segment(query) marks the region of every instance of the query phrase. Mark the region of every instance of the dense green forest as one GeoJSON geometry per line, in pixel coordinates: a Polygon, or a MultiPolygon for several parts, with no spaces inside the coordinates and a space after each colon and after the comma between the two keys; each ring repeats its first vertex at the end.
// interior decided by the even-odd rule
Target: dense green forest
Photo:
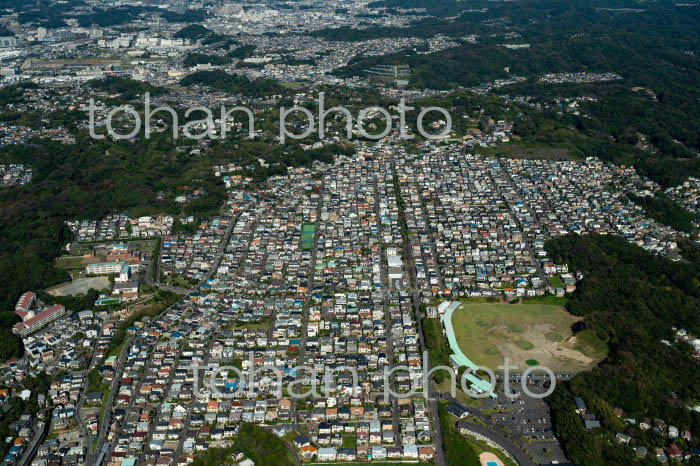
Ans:
{"type": "MultiPolygon", "coordinates": [[[[562,149],[570,156],[581,158],[592,156],[620,165],[634,166],[641,175],[647,176],[665,187],[678,185],[689,176],[700,176],[700,158],[694,155],[700,148],[700,116],[691,112],[700,108],[681,109],[674,96],[652,98],[647,92],[636,92],[619,83],[592,85],[546,85],[542,83],[525,83],[502,89],[501,93],[513,92],[518,95],[530,95],[542,108],[520,102],[504,100],[501,96],[479,96],[467,91],[457,91],[444,97],[425,98],[416,102],[415,107],[437,106],[450,109],[453,119],[453,129],[456,135],[464,135],[470,127],[484,128],[485,116],[514,122],[513,131],[514,136],[511,143],[486,151],[491,155],[508,156],[518,149],[539,148],[551,148],[562,149]],[[564,104],[559,103],[551,96],[560,96],[559,100],[573,99],[582,94],[592,100],[579,101],[576,111],[563,111],[564,104]],[[640,134],[653,146],[653,150],[640,148],[640,134]],[[477,119],[475,124],[464,118],[454,118],[463,115],[477,119]]],[[[407,113],[407,122],[415,121],[417,115],[415,111],[407,113]]]]}
{"type": "Polygon", "coordinates": [[[206,11],[202,10],[188,10],[183,13],[166,10],[158,9],[160,16],[166,21],[172,23],[184,23],[202,21],[207,17],[206,11]]]}
{"type": "Polygon", "coordinates": [[[229,37],[216,34],[213,34],[202,40],[202,45],[206,45],[208,49],[215,50],[219,49],[227,51],[231,49],[231,47],[238,43],[229,37]]]}
{"type": "Polygon", "coordinates": [[[355,151],[353,145],[329,144],[317,149],[304,150],[297,146],[292,144],[283,145],[279,144],[271,144],[258,141],[243,140],[224,146],[236,154],[236,159],[242,166],[241,174],[252,177],[254,181],[261,182],[272,176],[287,174],[287,168],[294,166],[309,166],[315,161],[331,163],[335,155],[352,155],[355,151]],[[259,159],[265,161],[267,166],[260,165],[259,159]]]}
{"type": "Polygon", "coordinates": [[[40,26],[51,28],[65,27],[67,24],[63,19],[65,14],[76,6],[80,6],[86,4],[81,0],[70,0],[60,3],[49,0],[10,0],[1,0],[0,7],[13,10],[18,13],[17,21],[23,24],[30,23],[40,26]]]}
{"type": "MultiPolygon", "coordinates": [[[[217,55],[194,52],[188,53],[183,62],[184,66],[191,67],[200,64],[209,64],[217,66],[230,64],[235,59],[244,59],[252,56],[255,50],[255,47],[251,45],[243,45],[235,48],[224,55],[217,55]]],[[[209,34],[203,42],[217,41],[215,42],[224,41],[228,46],[234,42],[224,36],[210,35],[209,34]]]]}
{"type": "Polygon", "coordinates": [[[649,104],[649,112],[636,112],[636,108],[643,107],[647,97],[638,93],[628,94],[626,98],[615,98],[615,87],[599,92],[600,99],[596,104],[584,103],[580,105],[581,113],[559,112],[554,109],[534,110],[521,107],[522,116],[515,121],[513,132],[518,139],[513,144],[531,147],[553,147],[565,149],[570,155],[578,157],[594,156],[619,165],[634,166],[641,175],[646,176],[665,187],[678,185],[689,176],[700,176],[700,159],[693,154],[700,150],[700,144],[695,133],[688,131],[700,124],[700,117],[690,113],[684,114],[673,105],[649,104]],[[654,150],[643,149],[638,146],[639,134],[643,134],[653,146],[654,150]],[[678,121],[674,127],[668,124],[673,120],[678,121]]]}
{"type": "Polygon", "coordinates": [[[244,59],[253,56],[256,49],[256,47],[252,45],[242,45],[232,50],[229,54],[232,58],[244,59]]]}
{"type": "MultiPolygon", "coordinates": [[[[441,319],[426,318],[422,318],[422,325],[426,346],[429,352],[431,367],[445,366],[450,367],[451,361],[449,357],[450,352],[447,340],[443,331],[441,319]]],[[[434,380],[439,384],[445,380],[446,376],[446,371],[441,370],[433,373],[434,380]]]]}
{"type": "Polygon", "coordinates": [[[232,58],[228,56],[215,55],[199,53],[195,52],[189,52],[183,61],[183,65],[187,67],[191,67],[195,66],[199,64],[208,64],[216,66],[224,65],[232,63],[232,58]]]}
{"type": "Polygon", "coordinates": [[[22,101],[25,89],[34,89],[38,87],[36,84],[32,83],[17,83],[19,84],[11,85],[0,88],[0,106],[4,107],[9,104],[14,104],[22,101]]]}
{"type": "Polygon", "coordinates": [[[199,71],[186,76],[179,83],[184,86],[201,85],[205,85],[218,90],[235,94],[241,93],[251,97],[258,96],[267,96],[277,94],[281,94],[285,91],[276,81],[267,79],[257,79],[251,80],[242,75],[233,75],[221,70],[215,70],[211,71],[199,71]]]}
{"type": "Polygon", "coordinates": [[[569,458],[578,466],[625,466],[635,462],[634,451],[614,443],[614,434],[625,431],[633,437],[632,443],[652,447],[664,445],[664,439],[650,432],[645,433],[633,425],[625,425],[623,418],[661,419],[669,425],[690,430],[696,439],[700,433],[700,414],[687,409],[700,401],[700,362],[691,355],[691,347],[685,343],[675,343],[672,327],[683,328],[697,336],[700,332],[700,254],[689,246],[684,246],[685,262],[674,262],[651,254],[617,236],[582,236],[570,235],[547,242],[547,249],[555,261],[568,263],[572,269],[583,272],[585,277],[566,305],[568,312],[584,318],[575,330],[589,329],[609,345],[610,355],[593,370],[575,376],[571,381],[558,385],[554,393],[548,400],[552,409],[554,431],[562,443],[569,458]],[[575,411],[574,396],[581,396],[603,425],[601,432],[587,432],[575,411]],[[625,414],[620,418],[614,413],[613,408],[621,408],[625,414]],[[669,346],[660,340],[672,342],[669,346]]]}
{"type": "MultiPolygon", "coordinates": [[[[666,2],[644,3],[636,13],[604,10],[602,6],[613,8],[631,5],[621,1],[566,1],[535,0],[528,2],[472,2],[473,11],[465,12],[455,19],[427,18],[416,22],[409,28],[372,27],[360,30],[332,29],[316,31],[315,35],[332,40],[362,40],[400,35],[427,38],[441,33],[456,39],[472,34],[479,36],[477,41],[431,53],[410,49],[390,55],[370,57],[357,56],[346,66],[334,71],[340,77],[364,76],[366,69],[378,64],[408,64],[412,69],[411,87],[447,89],[460,86],[471,87],[513,76],[525,76],[527,82],[506,86],[496,91],[504,96],[529,96],[539,102],[555,98],[586,98],[579,104],[580,112],[564,112],[563,103],[552,102],[542,112],[521,105],[515,132],[525,143],[566,148],[574,155],[594,155],[618,163],[632,165],[664,186],[676,184],[687,175],[700,175],[700,90],[697,85],[700,80],[700,9],[666,2]],[[538,81],[543,74],[562,72],[615,72],[624,79],[611,83],[577,84],[549,84],[538,81]],[[530,44],[526,49],[507,49],[505,43],[530,44]],[[642,139],[653,146],[653,151],[642,150],[637,146],[642,139]]],[[[422,0],[394,0],[401,4],[426,6],[422,0]]]]}
{"type": "Polygon", "coordinates": [[[372,26],[363,29],[331,28],[314,31],[312,35],[332,40],[346,40],[353,41],[391,37],[431,37],[441,34],[458,38],[471,34],[479,34],[481,42],[499,43],[503,37],[503,31],[508,31],[511,37],[526,39],[527,42],[541,42],[553,38],[571,37],[582,31],[594,34],[598,26],[609,27],[624,31],[634,31],[647,36],[657,35],[675,39],[678,46],[685,47],[689,44],[697,45],[698,39],[693,29],[697,24],[699,12],[692,5],[667,2],[639,2],[624,0],[532,0],[525,2],[495,2],[487,0],[472,0],[468,3],[448,0],[437,2],[429,0],[388,0],[369,3],[370,7],[383,7],[390,3],[414,4],[416,8],[426,8],[429,16],[414,22],[407,28],[372,26]],[[611,11],[606,8],[636,8],[642,11],[611,11]],[[440,10],[451,10],[447,19],[440,10]]]}
{"type": "Polygon", "coordinates": [[[659,47],[659,37],[651,37],[599,26],[597,33],[591,33],[561,37],[545,35],[531,44],[530,48],[511,50],[487,41],[463,45],[428,54],[420,54],[412,50],[376,57],[357,57],[347,66],[334,71],[339,77],[362,75],[364,70],[377,64],[408,64],[412,70],[411,86],[417,88],[449,89],[458,86],[477,86],[484,82],[507,78],[512,75],[534,77],[548,73],[567,72],[617,72],[624,78],[630,80],[630,86],[666,85],[663,76],[676,76],[676,84],[690,84],[700,70],[700,59],[672,46],[659,47]]]}
{"type": "Polygon", "coordinates": [[[93,25],[97,25],[101,27],[106,27],[120,25],[129,23],[135,20],[141,15],[149,11],[147,8],[136,6],[127,5],[123,6],[98,10],[90,14],[77,16],[79,24],[84,27],[89,27],[93,25]]]}
{"type": "Polygon", "coordinates": [[[658,194],[654,196],[641,196],[629,195],[629,198],[636,204],[644,208],[648,216],[679,231],[686,232],[691,232],[694,228],[694,223],[695,219],[692,213],[663,194],[658,194]]]}
{"type": "Polygon", "coordinates": [[[147,82],[139,81],[126,77],[113,76],[101,79],[92,80],[87,83],[92,89],[110,94],[119,94],[123,99],[130,100],[137,98],[142,98],[147,91],[153,96],[164,94],[167,90],[161,87],[154,86],[147,82]]]}
{"type": "Polygon", "coordinates": [[[371,2],[369,6],[376,8],[385,8],[394,9],[398,8],[407,9],[425,9],[427,14],[438,16],[448,16],[458,14],[464,10],[464,6],[460,4],[457,0],[444,0],[439,2],[428,0],[382,0],[371,2]]]}
{"type": "MultiPolygon", "coordinates": [[[[225,35],[218,34],[199,24],[190,24],[176,32],[173,37],[178,38],[189,39],[193,41],[201,41],[202,45],[218,48],[228,49],[237,42],[225,35]],[[217,43],[217,47],[213,46],[217,43]]],[[[198,21],[194,19],[190,19],[186,21],[198,21]]],[[[168,14],[172,14],[172,12],[167,12],[168,14]]]]}
{"type": "Polygon", "coordinates": [[[48,0],[0,0],[0,8],[13,10],[18,13],[18,21],[23,24],[29,23],[49,28],[58,28],[67,26],[65,19],[76,18],[80,26],[87,27],[94,25],[102,27],[125,25],[137,19],[143,19],[146,15],[153,14],[158,15],[166,21],[172,23],[195,22],[204,20],[207,12],[199,10],[190,10],[185,13],[180,13],[163,9],[153,6],[122,5],[102,8],[97,7],[90,13],[77,15],[70,13],[75,7],[87,6],[83,0],[67,0],[59,2],[48,0]]]}
{"type": "Polygon", "coordinates": [[[214,33],[207,28],[199,24],[192,24],[183,28],[176,32],[173,36],[175,38],[189,39],[195,41],[199,39],[202,39],[214,33]]]}

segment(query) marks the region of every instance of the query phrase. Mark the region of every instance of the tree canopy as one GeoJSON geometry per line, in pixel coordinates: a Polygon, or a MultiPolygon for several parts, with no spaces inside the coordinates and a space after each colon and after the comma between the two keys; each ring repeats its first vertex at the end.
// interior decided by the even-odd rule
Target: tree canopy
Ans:
{"type": "Polygon", "coordinates": [[[690,346],[681,342],[676,343],[673,327],[686,329],[694,335],[700,334],[700,265],[697,252],[684,245],[684,253],[690,260],[686,262],[675,262],[656,256],[616,236],[585,236],[569,235],[548,242],[546,246],[554,260],[569,264],[572,269],[584,273],[584,278],[565,306],[568,311],[584,319],[574,334],[584,338],[583,332],[592,332],[608,344],[610,350],[607,358],[591,371],[579,374],[566,383],[558,384],[554,394],[548,400],[552,410],[554,430],[570,459],[580,466],[628,465],[634,463],[634,451],[614,443],[616,432],[629,432],[639,444],[653,447],[655,442],[633,426],[626,426],[614,412],[614,408],[623,409],[625,418],[641,419],[645,417],[664,420],[667,424],[692,431],[694,437],[700,434],[700,415],[686,408],[700,400],[700,362],[692,356],[690,346]],[[603,427],[600,433],[585,431],[580,417],[575,412],[574,396],[581,396],[601,421],[603,427]]]}

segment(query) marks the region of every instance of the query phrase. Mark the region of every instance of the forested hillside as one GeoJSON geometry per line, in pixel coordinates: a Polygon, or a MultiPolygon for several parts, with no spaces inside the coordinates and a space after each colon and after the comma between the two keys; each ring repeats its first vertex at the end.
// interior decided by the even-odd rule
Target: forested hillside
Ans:
{"type": "MultiPolygon", "coordinates": [[[[614,236],[570,236],[551,240],[546,247],[555,260],[568,263],[573,269],[584,273],[585,277],[567,304],[568,311],[584,319],[579,331],[593,331],[610,346],[609,356],[594,370],[577,375],[569,382],[558,385],[554,394],[548,400],[552,409],[555,433],[562,443],[570,459],[579,466],[625,466],[634,463],[634,452],[615,443],[615,433],[625,432],[633,437],[633,444],[648,447],[663,446],[663,438],[652,432],[644,432],[623,419],[662,419],[666,424],[700,433],[700,414],[689,409],[700,401],[700,361],[691,356],[691,346],[683,342],[676,343],[672,327],[683,328],[695,335],[700,335],[700,255],[696,249],[688,249],[683,253],[689,260],[685,262],[674,262],[653,255],[614,236]],[[575,396],[582,396],[591,411],[602,421],[602,430],[585,431],[580,415],[575,414],[575,396]],[[624,413],[619,417],[614,411],[616,407],[624,413]]],[[[698,440],[694,440],[680,447],[697,446],[698,440]]]]}
{"type": "Polygon", "coordinates": [[[409,28],[372,27],[360,30],[331,29],[316,31],[315,35],[331,40],[362,40],[393,36],[431,37],[441,33],[460,44],[437,52],[410,49],[384,56],[357,56],[346,66],[334,71],[340,77],[365,76],[365,70],[379,64],[407,64],[413,73],[409,85],[417,89],[451,89],[457,87],[479,87],[498,79],[524,77],[525,81],[505,86],[493,91],[504,96],[526,96],[540,106],[533,107],[521,106],[514,130],[517,145],[561,148],[576,156],[595,156],[620,164],[633,165],[646,175],[665,186],[676,185],[689,175],[700,176],[700,91],[697,84],[700,80],[700,9],[689,4],[665,2],[582,1],[470,2],[469,9],[456,17],[444,18],[439,8],[453,11],[457,6],[451,2],[433,3],[413,0],[387,0],[385,6],[427,8],[435,17],[418,20],[409,28]],[[540,80],[547,73],[615,73],[621,77],[619,81],[586,83],[545,83],[540,80]],[[576,111],[566,111],[564,99],[581,99],[576,111]],[[518,49],[506,48],[508,44],[523,45],[518,49]],[[475,37],[474,42],[464,41],[466,35],[475,37]]]}
{"type": "MultiPolygon", "coordinates": [[[[134,216],[163,212],[174,214],[181,210],[170,195],[164,202],[156,199],[157,191],[174,193],[178,187],[193,184],[204,187],[207,195],[187,205],[186,210],[205,216],[217,213],[225,197],[223,185],[215,178],[210,168],[212,161],[176,152],[171,141],[159,136],[149,141],[141,140],[133,143],[97,142],[89,138],[80,139],[76,145],[66,145],[51,141],[38,141],[34,144],[23,146],[6,146],[0,154],[1,162],[23,163],[34,168],[35,178],[31,184],[23,187],[0,190],[0,274],[4,278],[0,284],[0,307],[2,318],[3,337],[8,337],[10,326],[17,320],[11,312],[19,295],[29,289],[37,290],[67,280],[66,272],[53,268],[53,261],[70,237],[63,221],[71,219],[98,219],[109,213],[126,212],[134,216]]],[[[0,352],[0,359],[5,359],[16,351],[0,352]]]]}

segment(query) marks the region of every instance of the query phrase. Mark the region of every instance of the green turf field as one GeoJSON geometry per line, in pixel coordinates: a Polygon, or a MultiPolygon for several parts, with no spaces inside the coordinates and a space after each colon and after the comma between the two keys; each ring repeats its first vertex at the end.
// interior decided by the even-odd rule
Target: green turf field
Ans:
{"type": "Polygon", "coordinates": [[[316,227],[315,223],[307,223],[303,225],[302,231],[301,244],[303,250],[309,250],[313,248],[314,242],[315,237],[316,227]]]}
{"type": "Polygon", "coordinates": [[[580,371],[590,367],[606,355],[608,347],[592,334],[584,332],[577,336],[572,335],[571,327],[578,319],[565,311],[562,307],[549,304],[497,304],[464,302],[453,316],[453,325],[460,347],[467,357],[476,363],[496,370],[498,366],[503,364],[505,357],[524,370],[528,360],[533,360],[555,371],[580,371]]]}

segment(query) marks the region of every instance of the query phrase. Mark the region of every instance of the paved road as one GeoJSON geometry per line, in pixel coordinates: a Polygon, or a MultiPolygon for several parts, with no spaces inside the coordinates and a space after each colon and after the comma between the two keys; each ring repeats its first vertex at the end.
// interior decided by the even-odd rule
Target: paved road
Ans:
{"type": "MultiPolygon", "coordinates": [[[[115,395],[116,385],[121,378],[124,360],[133,339],[130,339],[125,342],[121,352],[111,389],[109,400],[105,407],[103,416],[100,420],[99,439],[98,443],[94,451],[90,450],[88,457],[88,463],[94,461],[95,457],[101,449],[105,443],[106,434],[109,428],[109,423],[111,416],[111,410],[115,395]]],[[[146,280],[152,286],[156,286],[162,289],[174,292],[180,294],[186,294],[196,290],[210,279],[216,271],[225,252],[225,248],[228,243],[230,236],[237,219],[237,217],[233,218],[229,218],[229,224],[225,232],[223,237],[212,267],[201,281],[195,286],[190,289],[184,289],[154,282],[152,279],[151,265],[146,271],[146,280]]],[[[157,278],[160,274],[160,258],[159,258],[158,265],[157,278]]],[[[167,312],[172,306],[163,311],[163,313],[167,312]]],[[[89,442],[89,448],[93,445],[89,442]]]]}
{"type": "MultiPolygon", "coordinates": [[[[532,245],[532,241],[526,241],[527,248],[534,266],[537,270],[538,274],[543,281],[545,285],[549,285],[549,281],[547,276],[544,271],[532,245]]],[[[491,174],[488,174],[495,191],[501,198],[510,211],[513,218],[516,222],[521,231],[525,231],[524,226],[519,218],[513,214],[514,210],[513,207],[503,194],[498,183],[496,183],[491,174]]],[[[531,212],[534,223],[539,230],[546,232],[546,230],[543,226],[536,212],[531,212]]],[[[513,183],[512,176],[508,175],[509,180],[513,183]]],[[[527,210],[531,210],[529,206],[527,210]]]]}
{"type": "MultiPolygon", "coordinates": [[[[111,411],[119,381],[121,380],[121,376],[125,360],[132,342],[132,339],[127,339],[124,343],[115,370],[110,389],[110,395],[107,403],[104,408],[103,413],[100,419],[98,419],[99,424],[98,435],[98,442],[95,448],[88,456],[89,460],[94,461],[105,443],[105,437],[110,425],[111,417],[111,411]]],[[[92,464],[91,461],[87,461],[88,464],[92,464]]]]}
{"type": "MultiPolygon", "coordinates": [[[[88,454],[91,454],[92,440],[92,434],[85,424],[81,412],[89,386],[86,382],[80,395],[78,403],[76,407],[76,418],[79,425],[84,432],[87,440],[87,446],[88,454]]],[[[101,358],[97,358],[93,352],[90,365],[85,371],[86,376],[102,361],[101,358]]],[[[142,297],[137,301],[128,305],[131,306],[138,304],[151,298],[154,294],[149,294],[142,297]]],[[[104,320],[100,329],[100,334],[104,326],[108,321],[104,320]]]]}
{"type": "MultiPolygon", "coordinates": [[[[379,237],[378,245],[378,249],[380,261],[380,273],[383,291],[384,311],[384,327],[387,344],[386,349],[387,367],[392,368],[394,364],[394,357],[392,323],[389,314],[389,297],[393,296],[388,278],[388,266],[386,254],[381,237],[383,227],[377,233],[379,237]]],[[[391,400],[393,430],[394,434],[394,445],[399,448],[402,448],[402,442],[400,428],[401,425],[400,420],[398,404],[398,400],[394,396],[391,400]]],[[[379,204],[380,195],[376,176],[373,176],[375,214],[378,222],[381,220],[381,214],[379,204]]],[[[396,391],[395,376],[392,372],[387,382],[392,391],[396,391]]],[[[384,387],[385,391],[389,387],[384,387]]]]}
{"type": "MultiPolygon", "coordinates": [[[[434,440],[436,451],[435,460],[437,466],[447,466],[443,445],[443,441],[438,406],[438,397],[432,377],[429,382],[428,399],[428,403],[430,407],[433,421],[433,432],[435,436],[434,440]]],[[[422,325],[422,320],[423,316],[420,310],[420,293],[414,290],[412,298],[417,326],[417,331],[421,347],[427,350],[422,325]]],[[[432,369],[429,358],[425,364],[424,370],[427,373],[432,369]]]]}
{"type": "MultiPolygon", "coordinates": [[[[440,269],[435,238],[432,230],[429,221],[426,211],[426,204],[419,185],[417,181],[414,181],[414,185],[422,208],[423,221],[425,222],[427,233],[431,247],[431,251],[434,262],[434,267],[437,275],[438,283],[441,289],[445,289],[445,284],[440,269]]],[[[427,266],[427,263],[423,264],[427,266]]]]}
{"type": "MultiPolygon", "coordinates": [[[[181,342],[178,347],[177,356],[172,366],[172,369],[164,386],[163,397],[161,401],[157,403],[149,403],[150,406],[155,408],[155,412],[154,419],[157,419],[162,413],[162,407],[167,398],[175,377],[176,370],[179,364],[185,344],[181,342]]],[[[146,459],[144,453],[150,449],[148,446],[153,439],[153,434],[155,433],[156,421],[154,420],[149,426],[148,433],[144,443],[144,448],[138,458],[137,464],[141,465],[145,463],[146,459]]],[[[188,407],[188,413],[190,413],[194,404],[194,397],[188,407]]],[[[142,381],[145,376],[147,369],[145,369],[140,378],[142,381]]],[[[204,362],[205,365],[209,362],[207,357],[204,362]]],[[[188,430],[183,429],[183,433],[188,430]]],[[[182,440],[182,435],[180,437],[182,440]]]]}
{"type": "Polygon", "coordinates": [[[225,232],[219,247],[219,250],[216,255],[212,266],[205,276],[200,282],[199,284],[192,288],[192,290],[196,289],[205,284],[216,272],[224,255],[226,246],[228,243],[231,234],[238,217],[238,215],[234,217],[229,217],[229,224],[225,232]]]}
{"type": "Polygon", "coordinates": [[[224,234],[217,254],[214,259],[214,263],[202,280],[194,286],[188,289],[160,283],[160,277],[162,250],[162,245],[159,251],[158,264],[156,274],[156,281],[153,280],[152,272],[153,258],[145,274],[146,280],[149,286],[178,294],[184,295],[196,290],[207,282],[216,272],[224,255],[226,246],[228,242],[234,226],[239,216],[234,217],[229,217],[229,224],[224,234]]]}
{"type": "Polygon", "coordinates": [[[535,466],[535,462],[522,450],[514,443],[510,440],[486,427],[473,423],[467,421],[463,421],[462,424],[467,426],[470,431],[488,438],[493,442],[504,448],[509,454],[515,458],[520,466],[535,466]]]}
{"type": "MultiPolygon", "coordinates": [[[[113,451],[117,444],[119,436],[115,435],[110,444],[104,443],[105,453],[105,459],[108,459],[108,454],[113,451]]],[[[133,394],[140,393],[141,386],[143,382],[143,373],[141,378],[140,376],[135,392],[133,394]]],[[[129,412],[128,411],[134,408],[134,404],[135,396],[133,396],[128,407],[125,411],[129,412]]],[[[154,352],[150,351],[147,358],[147,362],[145,367],[147,367],[151,360],[154,352]]],[[[141,344],[142,340],[140,338],[136,338],[131,342],[134,344],[141,344]]]]}
{"type": "MultiPolygon", "coordinates": [[[[162,290],[171,292],[177,294],[184,295],[189,293],[193,289],[187,289],[161,283],[159,283],[155,286],[162,290]]],[[[197,286],[193,288],[195,288],[199,286],[198,284],[197,286]]]]}
{"type": "MultiPolygon", "coordinates": [[[[302,328],[299,349],[299,354],[297,358],[297,365],[305,365],[306,348],[306,344],[308,332],[308,324],[311,301],[311,296],[314,291],[315,281],[314,283],[317,256],[318,242],[320,235],[320,222],[317,220],[310,265],[310,270],[308,280],[308,291],[302,314],[302,328]]],[[[323,191],[324,185],[322,181],[320,190],[321,194],[316,209],[316,218],[320,220],[323,204],[323,191]]],[[[297,371],[296,377],[297,381],[303,379],[303,371],[297,371]]],[[[296,417],[296,403],[293,403],[292,414],[296,417]]]]}
{"type": "MultiPolygon", "coordinates": [[[[132,343],[140,339],[137,337],[132,337],[125,342],[120,355],[119,363],[116,370],[108,403],[105,407],[103,418],[99,432],[99,439],[98,444],[91,456],[89,454],[86,460],[86,464],[92,464],[90,460],[94,461],[97,455],[105,443],[106,434],[109,427],[109,422],[105,422],[111,417],[111,410],[115,394],[116,383],[120,381],[122,375],[124,359],[132,343]]],[[[174,307],[181,304],[179,300],[164,310],[152,320],[152,323],[156,321],[164,314],[174,307]]]]}
{"type": "MultiPolygon", "coordinates": [[[[86,446],[88,454],[90,454],[92,442],[91,441],[91,433],[85,424],[81,413],[82,407],[84,403],[86,393],[88,388],[88,384],[86,383],[80,396],[78,404],[76,407],[76,416],[75,416],[80,427],[84,432],[87,444],[86,446]]],[[[89,372],[89,368],[87,372],[89,372]]]]}
{"type": "MultiPolygon", "coordinates": [[[[395,182],[395,192],[399,206],[399,220],[402,225],[402,243],[404,255],[406,259],[406,269],[409,275],[409,279],[414,310],[414,318],[416,321],[416,329],[419,340],[420,347],[427,351],[422,324],[423,315],[420,309],[421,297],[421,292],[416,288],[415,265],[412,249],[410,246],[410,240],[403,228],[405,224],[405,214],[402,206],[403,204],[399,184],[395,182]]],[[[443,441],[438,406],[438,398],[432,378],[430,379],[427,398],[427,402],[430,407],[432,420],[435,450],[435,462],[437,466],[447,466],[443,445],[443,441]]],[[[429,359],[422,370],[429,372],[431,368],[429,359]]],[[[396,166],[392,156],[392,166],[396,166]]],[[[435,259],[437,268],[437,256],[435,259]]]]}
{"type": "MultiPolygon", "coordinates": [[[[117,385],[121,379],[124,364],[126,356],[131,345],[137,338],[133,337],[126,340],[123,345],[118,361],[111,387],[110,396],[107,404],[104,409],[102,418],[99,420],[100,426],[98,431],[99,439],[95,449],[87,455],[87,460],[94,460],[105,443],[106,435],[110,425],[111,417],[111,411],[117,385]]],[[[181,303],[177,300],[175,303],[164,310],[157,316],[153,319],[154,321],[173,307],[181,303]]],[[[91,448],[92,443],[88,444],[91,448]]],[[[90,461],[86,462],[90,465],[90,461]]]]}
{"type": "MultiPolygon", "coordinates": [[[[81,412],[85,399],[89,385],[86,380],[86,382],[80,395],[76,409],[76,418],[79,425],[83,431],[85,435],[87,443],[87,448],[89,454],[91,445],[91,436],[90,431],[84,423],[81,412]]],[[[96,364],[97,359],[93,353],[91,364],[85,372],[86,377],[92,369],[96,364]]]]}
{"type": "Polygon", "coordinates": [[[296,448],[290,444],[287,440],[283,439],[281,439],[283,442],[288,451],[293,455],[295,461],[295,465],[297,466],[301,466],[302,465],[302,461],[296,448]]]}
{"type": "Polygon", "coordinates": [[[535,463],[518,443],[518,441],[512,438],[509,438],[509,434],[506,434],[496,431],[497,426],[494,426],[489,416],[485,415],[478,409],[467,406],[457,399],[448,394],[442,394],[443,399],[447,401],[459,403],[466,411],[469,417],[473,417],[477,418],[488,427],[481,425],[474,424],[474,428],[470,425],[470,429],[489,438],[496,443],[503,447],[519,462],[520,466],[535,466],[535,463]]]}
{"type": "Polygon", "coordinates": [[[27,447],[21,459],[17,464],[19,466],[25,466],[30,464],[38,448],[41,444],[47,432],[48,425],[43,422],[39,421],[37,424],[37,430],[29,445],[27,447]]]}

